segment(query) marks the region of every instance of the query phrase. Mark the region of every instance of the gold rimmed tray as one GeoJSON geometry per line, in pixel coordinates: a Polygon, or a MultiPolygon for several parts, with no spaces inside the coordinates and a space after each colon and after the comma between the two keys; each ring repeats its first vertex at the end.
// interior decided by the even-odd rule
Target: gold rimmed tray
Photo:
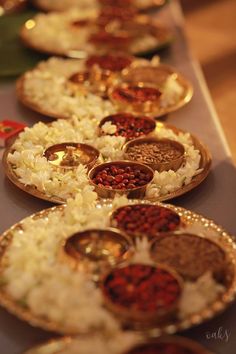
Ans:
{"type": "MultiPolygon", "coordinates": [[[[58,8],[58,4],[54,5],[59,2],[54,0],[54,4],[47,1],[37,0],[33,0],[34,5],[39,9],[45,12],[56,11],[63,11],[67,10],[70,5],[69,6],[67,1],[65,5],[60,4],[58,8]]],[[[135,4],[135,2],[131,5],[134,7],[139,11],[145,12],[143,11],[157,10],[159,9],[168,3],[168,0],[149,0],[147,1],[142,1],[142,6],[139,6],[139,4],[135,4]]],[[[102,8],[102,1],[97,0],[97,5],[101,4],[100,5],[102,8]]],[[[80,8],[79,3],[79,1],[77,7],[79,8],[80,8]]],[[[70,6],[72,7],[76,7],[76,6],[70,6]]],[[[59,1],[62,2],[64,1],[59,1]]]]}
{"type": "MultiPolygon", "coordinates": [[[[163,334],[171,334],[192,327],[212,318],[224,310],[234,300],[236,291],[236,246],[231,236],[220,226],[198,214],[180,207],[176,207],[172,205],[164,205],[180,215],[181,219],[185,225],[185,229],[193,227],[198,228],[200,236],[214,241],[218,243],[220,247],[224,250],[228,258],[228,265],[227,284],[224,293],[220,294],[218,298],[208,305],[208,306],[197,313],[188,316],[183,319],[173,319],[167,323],[161,323],[150,328],[145,333],[152,336],[159,336],[163,334]]],[[[13,314],[21,319],[26,321],[33,326],[39,327],[48,330],[66,334],[79,334],[70,328],[62,328],[60,324],[48,320],[47,318],[34,315],[26,305],[23,305],[15,300],[5,291],[4,286],[0,287],[0,304],[13,314]]],[[[15,231],[20,230],[24,234],[24,220],[16,224],[2,234],[0,240],[0,275],[4,268],[4,264],[3,260],[5,253],[10,245],[15,231]]],[[[36,213],[28,218],[33,222],[39,219],[45,219],[50,220],[50,214],[60,211],[62,213],[61,218],[63,221],[63,214],[66,206],[58,206],[36,213]]],[[[96,208],[100,208],[104,207],[112,212],[112,200],[97,201],[96,208]]],[[[137,200],[131,200],[130,204],[144,203],[137,200]]],[[[151,204],[163,206],[163,204],[157,202],[151,204]]],[[[144,333],[142,330],[139,330],[138,333],[144,333]]]]}
{"type": "MultiPolygon", "coordinates": [[[[157,339],[143,338],[136,338],[136,343],[131,347],[131,353],[133,348],[138,348],[143,345],[151,343],[168,343],[173,344],[171,343],[182,345],[184,349],[187,349],[196,354],[214,354],[209,351],[204,347],[203,347],[198,343],[185,337],[179,336],[173,335],[175,336],[167,336],[161,337],[157,339]]],[[[53,339],[46,342],[30,349],[23,354],[57,354],[69,349],[71,344],[75,348],[79,347],[78,348],[78,354],[79,354],[79,349],[80,339],[76,337],[72,337],[66,336],[68,337],[64,337],[57,339],[53,339]]],[[[129,349],[128,351],[122,351],[122,354],[126,354],[130,353],[129,349]]],[[[90,336],[87,340],[89,341],[90,336]]]]}
{"type": "MultiPolygon", "coordinates": [[[[21,39],[25,46],[41,53],[49,55],[64,56],[62,57],[82,59],[86,58],[88,54],[104,53],[116,49],[137,56],[144,56],[153,54],[171,45],[174,39],[173,35],[169,28],[152,19],[149,15],[136,15],[134,22],[135,23],[149,27],[152,26],[152,36],[155,40],[155,43],[149,44],[150,33],[145,37],[148,39],[146,46],[143,42],[137,46],[130,34],[130,30],[124,30],[122,26],[118,31],[112,33],[119,36],[119,32],[125,34],[125,38],[131,38],[132,44],[125,46],[115,46],[114,44],[105,46],[104,41],[100,41],[99,44],[90,43],[90,35],[94,34],[94,28],[98,29],[97,33],[101,32],[96,24],[97,15],[91,10],[88,14],[87,18],[88,20],[92,19],[93,23],[82,27],[84,32],[87,28],[87,39],[79,46],[76,41],[76,49],[75,45],[71,45],[71,48],[66,48],[48,45],[45,38],[43,42],[39,42],[39,38],[32,36],[31,32],[38,24],[37,16],[28,20],[21,29],[20,34],[21,39]]],[[[68,33],[68,27],[70,31],[70,23],[69,20],[63,32],[68,33]]],[[[54,14],[54,16],[63,16],[63,12],[62,13],[54,14]]],[[[137,41],[139,37],[139,33],[137,32],[135,39],[137,41]]],[[[50,38],[48,43],[52,42],[52,38],[50,38]]],[[[51,16],[50,14],[46,14],[43,16],[51,16]]],[[[73,18],[72,23],[77,19],[73,18]]],[[[44,24],[44,29],[48,24],[44,24]]],[[[82,18],[78,17],[78,21],[82,18]]],[[[113,32],[105,32],[110,34],[113,32]]]]}
{"type": "MultiPolygon", "coordinates": [[[[166,107],[160,107],[154,112],[149,112],[146,114],[152,116],[155,118],[159,118],[164,116],[170,113],[177,111],[191,101],[193,94],[193,87],[189,81],[180,73],[175,70],[175,69],[168,66],[171,71],[176,74],[176,80],[183,89],[183,93],[178,101],[174,104],[170,105],[166,107]]],[[[68,119],[68,114],[62,114],[56,113],[51,110],[44,109],[41,104],[37,103],[25,94],[24,89],[26,78],[26,74],[22,75],[17,81],[16,86],[16,90],[17,96],[19,100],[23,105],[32,110],[40,114],[45,117],[49,117],[55,119],[68,119]]],[[[125,80],[125,76],[123,79],[121,76],[121,81],[125,80]]],[[[132,108],[128,110],[132,112],[132,108]]],[[[161,67],[165,65],[160,64],[161,67]]],[[[28,71],[29,73],[33,71],[28,71]]]]}
{"type": "MultiPolygon", "coordinates": [[[[190,191],[195,188],[204,181],[209,174],[212,160],[211,154],[209,150],[198,138],[191,134],[191,136],[195,149],[199,150],[201,157],[200,163],[199,167],[200,171],[197,175],[193,177],[191,182],[172,192],[153,199],[148,200],[155,201],[167,201],[173,199],[182,195],[190,191]]],[[[66,200],[61,198],[56,195],[49,195],[45,193],[40,191],[34,186],[30,185],[26,185],[19,181],[19,179],[14,171],[14,166],[8,162],[8,155],[14,152],[13,143],[5,149],[2,160],[6,176],[10,179],[9,180],[19,188],[27,193],[36,197],[53,203],[62,204],[66,202],[66,200]]],[[[180,129],[170,125],[161,122],[157,122],[156,126],[156,130],[159,131],[163,128],[171,129],[175,134],[184,133],[184,131],[180,129]]]]}

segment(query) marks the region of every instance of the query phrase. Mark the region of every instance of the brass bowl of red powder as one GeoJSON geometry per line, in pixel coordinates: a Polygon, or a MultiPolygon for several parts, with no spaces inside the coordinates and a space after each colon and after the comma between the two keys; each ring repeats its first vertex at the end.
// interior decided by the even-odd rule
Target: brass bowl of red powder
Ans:
{"type": "Polygon", "coordinates": [[[183,145],[178,142],[174,140],[164,138],[160,139],[149,137],[139,138],[126,143],[123,148],[124,152],[124,159],[134,161],[141,163],[146,164],[154,170],[161,172],[170,170],[177,171],[181,166],[184,162],[185,158],[185,149],[183,145]]]}
{"type": "Polygon", "coordinates": [[[139,344],[125,353],[126,354],[213,354],[196,342],[191,340],[187,338],[174,336],[164,336],[166,337],[161,337],[157,339],[152,339],[146,342],[139,344]]]}
{"type": "Polygon", "coordinates": [[[130,198],[142,198],[145,194],[146,188],[148,184],[152,181],[154,175],[154,171],[146,165],[124,160],[125,161],[117,161],[105,163],[96,166],[90,170],[88,175],[91,183],[94,187],[99,196],[103,198],[113,198],[116,194],[125,195],[130,198]]]}
{"type": "Polygon", "coordinates": [[[156,127],[156,123],[154,119],[146,116],[136,116],[130,113],[119,113],[112,115],[108,116],[102,119],[99,125],[99,132],[101,135],[105,134],[115,136],[121,136],[127,139],[127,140],[134,139],[150,134],[154,131],[156,127]],[[108,122],[112,123],[111,124],[116,126],[116,132],[112,134],[106,133],[102,130],[103,125],[108,122]]]}
{"type": "Polygon", "coordinates": [[[70,142],[65,143],[56,144],[51,146],[45,150],[44,155],[50,164],[56,168],[65,169],[65,170],[77,168],[80,164],[85,165],[89,170],[94,166],[98,159],[100,154],[98,150],[92,146],[85,144],[70,142]]]}
{"type": "Polygon", "coordinates": [[[118,230],[111,228],[104,229],[90,229],[79,232],[74,234],[65,240],[62,245],[62,250],[61,255],[63,255],[63,259],[67,261],[72,267],[72,268],[76,269],[79,263],[85,259],[89,261],[95,262],[104,263],[108,265],[113,266],[119,263],[127,260],[132,252],[132,244],[129,238],[118,230]]]}
{"type": "Polygon", "coordinates": [[[182,224],[180,216],[174,211],[166,207],[157,205],[147,204],[135,204],[123,206],[117,209],[111,214],[110,221],[112,226],[117,228],[124,232],[132,238],[141,237],[146,237],[150,238],[163,237],[167,233],[176,231],[182,224]]]}
{"type": "Polygon", "coordinates": [[[112,103],[121,111],[127,110],[132,112],[146,114],[150,114],[155,115],[155,113],[159,111],[160,103],[160,98],[162,94],[161,91],[151,84],[145,85],[143,83],[129,84],[124,83],[120,85],[110,88],[108,92],[108,96],[112,103]]]}
{"type": "Polygon", "coordinates": [[[139,263],[117,267],[104,276],[101,283],[101,287],[104,298],[105,304],[122,322],[135,327],[149,327],[156,323],[162,323],[171,319],[175,314],[177,310],[183,287],[182,280],[173,270],[165,266],[159,265],[157,267],[145,264],[137,264],[139,263]]]}

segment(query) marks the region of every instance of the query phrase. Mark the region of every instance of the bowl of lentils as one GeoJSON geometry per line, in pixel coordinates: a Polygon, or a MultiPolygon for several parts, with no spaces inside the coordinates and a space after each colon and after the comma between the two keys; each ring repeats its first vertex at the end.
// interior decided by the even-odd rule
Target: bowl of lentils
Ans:
{"type": "Polygon", "coordinates": [[[130,198],[139,198],[144,197],[147,185],[151,182],[154,176],[154,171],[149,167],[143,164],[138,163],[124,160],[125,161],[119,161],[109,162],[98,165],[92,169],[90,171],[88,175],[90,182],[94,187],[99,196],[103,198],[113,198],[115,194],[126,195],[130,198]]]}
{"type": "Polygon", "coordinates": [[[174,140],[168,139],[160,139],[149,137],[144,138],[139,138],[126,143],[124,146],[124,159],[134,161],[145,164],[149,166],[154,170],[161,172],[171,170],[177,171],[181,166],[184,162],[185,158],[185,149],[183,145],[178,142],[174,140]]]}

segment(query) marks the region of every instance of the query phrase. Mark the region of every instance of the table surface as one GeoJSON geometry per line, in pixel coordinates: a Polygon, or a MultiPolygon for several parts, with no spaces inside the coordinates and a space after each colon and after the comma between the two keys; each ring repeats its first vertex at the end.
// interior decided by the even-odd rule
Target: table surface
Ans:
{"type": "MultiPolygon", "coordinates": [[[[161,60],[176,67],[192,82],[194,89],[194,96],[190,103],[179,111],[168,116],[168,122],[180,128],[187,130],[196,135],[210,148],[213,156],[213,165],[209,176],[199,187],[183,196],[173,200],[174,204],[190,209],[214,220],[225,228],[228,232],[236,234],[236,219],[234,209],[236,202],[236,171],[231,159],[229,150],[210,99],[201,71],[189,52],[184,32],[181,10],[177,1],[173,2],[160,12],[160,16],[175,32],[175,41],[170,49],[161,52],[161,60]]],[[[236,324],[236,304],[233,304],[230,308],[214,319],[192,329],[181,333],[200,342],[208,348],[219,354],[235,354],[236,342],[236,336],[233,336],[233,331],[236,324]],[[226,331],[229,337],[227,341],[226,331]]],[[[0,233],[30,214],[51,206],[48,202],[39,200],[19,190],[6,179],[1,165],[0,170],[0,194],[1,198],[0,209],[0,233]]],[[[52,335],[39,329],[34,328],[10,315],[4,310],[0,308],[0,354],[19,354],[30,347],[52,337],[52,335]]],[[[10,81],[0,84],[0,109],[1,119],[7,118],[23,122],[30,126],[43,117],[30,111],[18,103],[15,94],[14,82],[10,81]]]]}

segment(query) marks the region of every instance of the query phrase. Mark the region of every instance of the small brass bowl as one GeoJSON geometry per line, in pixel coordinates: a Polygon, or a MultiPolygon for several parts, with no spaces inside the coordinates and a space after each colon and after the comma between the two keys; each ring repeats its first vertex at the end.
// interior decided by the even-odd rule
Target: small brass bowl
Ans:
{"type": "Polygon", "coordinates": [[[113,266],[128,259],[131,253],[132,244],[129,238],[118,230],[114,228],[108,228],[104,229],[90,229],[79,232],[74,234],[64,241],[62,245],[62,251],[67,260],[73,268],[76,268],[78,264],[84,259],[86,259],[96,263],[101,262],[113,266]]]}
{"type": "Polygon", "coordinates": [[[117,106],[120,111],[129,111],[140,114],[150,114],[154,115],[159,112],[160,106],[160,99],[162,94],[160,90],[156,88],[156,85],[149,84],[145,84],[141,82],[132,84],[123,83],[119,85],[112,87],[108,90],[108,96],[112,103],[117,106]]]}
{"type": "MultiPolygon", "coordinates": [[[[177,171],[185,161],[185,149],[183,145],[178,142],[174,140],[168,139],[160,139],[149,137],[144,138],[139,138],[126,143],[123,148],[124,152],[124,158],[127,160],[136,161],[145,164],[149,166],[154,170],[156,170],[160,172],[165,171],[172,170],[177,171]],[[158,162],[158,160],[152,162],[148,162],[151,158],[147,152],[146,158],[149,160],[145,161],[145,157],[146,156],[142,157],[143,149],[140,149],[141,156],[132,158],[129,152],[129,148],[140,145],[142,144],[154,144],[163,145],[163,147],[168,146],[173,149],[178,151],[180,154],[180,156],[172,160],[164,162],[158,162]]],[[[167,152],[166,147],[163,153],[165,157],[167,152]]]]}
{"type": "Polygon", "coordinates": [[[115,194],[126,195],[130,198],[139,198],[144,197],[147,185],[151,182],[154,176],[154,171],[149,167],[143,164],[138,163],[130,161],[122,161],[116,161],[100,164],[94,167],[89,171],[88,176],[91,184],[95,187],[95,190],[101,198],[114,198],[115,194]],[[98,173],[106,168],[109,168],[113,166],[118,169],[124,169],[128,167],[132,168],[136,168],[140,170],[140,172],[146,175],[147,181],[144,185],[138,186],[134,188],[114,189],[110,186],[107,187],[99,185],[92,180],[98,173]]]}
{"type": "MultiPolygon", "coordinates": [[[[105,134],[102,129],[102,126],[107,122],[112,122],[110,123],[116,125],[117,120],[122,116],[126,118],[127,122],[130,118],[135,119],[136,122],[143,120],[149,125],[148,133],[145,133],[139,130],[142,129],[137,127],[136,132],[135,133],[135,129],[133,129],[133,134],[130,133],[130,136],[127,136],[125,129],[119,136],[123,136],[124,137],[128,140],[135,139],[140,136],[146,136],[152,133],[156,128],[156,122],[153,118],[145,116],[135,116],[130,113],[117,113],[103,118],[100,122],[100,123],[98,127],[100,136],[101,135],[105,135],[105,134]],[[134,135],[134,136],[131,135],[135,134],[134,135]]],[[[114,134],[107,134],[110,135],[116,135],[114,134]]]]}
{"type": "Polygon", "coordinates": [[[105,306],[117,316],[124,324],[137,328],[147,328],[156,324],[168,321],[176,315],[183,288],[183,282],[181,278],[175,271],[170,268],[160,264],[156,266],[139,263],[134,263],[126,265],[120,265],[106,273],[102,279],[100,286],[104,297],[105,306]],[[166,284],[173,282],[171,291],[174,298],[164,309],[163,305],[164,301],[160,299],[157,301],[158,294],[148,294],[148,291],[152,290],[155,292],[160,289],[161,284],[156,278],[159,277],[167,277],[166,281],[163,285],[162,296],[166,296],[167,291],[166,284]],[[173,288],[174,284],[177,292],[173,294],[173,288]],[[155,300],[158,303],[149,305],[155,300]],[[117,282],[117,277],[121,280],[117,282]],[[157,307],[161,304],[160,308],[157,307]]]}
{"type": "Polygon", "coordinates": [[[131,204],[120,207],[116,209],[111,213],[110,218],[110,222],[111,226],[116,228],[127,234],[131,239],[146,237],[150,239],[162,237],[166,234],[177,230],[184,225],[178,213],[168,207],[150,204],[143,204],[131,204]],[[150,209],[157,211],[152,216],[146,215],[145,210],[149,211],[147,210],[150,209]],[[128,217],[128,220],[125,218],[128,217]]]}
{"type": "Polygon", "coordinates": [[[168,349],[172,352],[179,354],[213,354],[203,347],[198,343],[187,338],[175,336],[164,336],[157,339],[150,339],[142,342],[138,344],[123,354],[138,354],[142,353],[143,354],[152,352],[153,353],[157,353],[162,354],[164,350],[164,352],[169,352],[168,349]]]}
{"type": "Polygon", "coordinates": [[[156,87],[161,88],[163,87],[166,82],[167,79],[172,75],[176,75],[177,78],[177,73],[170,67],[166,65],[161,64],[157,66],[149,65],[141,66],[137,66],[126,68],[122,71],[122,80],[127,83],[132,84],[134,84],[138,82],[141,82],[147,85],[149,84],[156,85],[156,87]]]}
{"type": "Polygon", "coordinates": [[[163,238],[155,238],[151,244],[150,252],[152,259],[158,263],[166,264],[168,266],[172,268],[186,280],[195,281],[207,271],[211,272],[214,277],[217,281],[227,286],[230,281],[231,276],[228,270],[229,262],[226,252],[216,241],[199,235],[180,232],[173,233],[170,233],[163,238]]]}
{"type": "Polygon", "coordinates": [[[43,155],[47,158],[48,162],[57,168],[65,169],[65,170],[77,168],[80,164],[85,165],[89,170],[93,167],[98,159],[100,154],[98,150],[91,146],[86,144],[76,143],[71,142],[62,143],[53,145],[46,149],[43,155]]]}

